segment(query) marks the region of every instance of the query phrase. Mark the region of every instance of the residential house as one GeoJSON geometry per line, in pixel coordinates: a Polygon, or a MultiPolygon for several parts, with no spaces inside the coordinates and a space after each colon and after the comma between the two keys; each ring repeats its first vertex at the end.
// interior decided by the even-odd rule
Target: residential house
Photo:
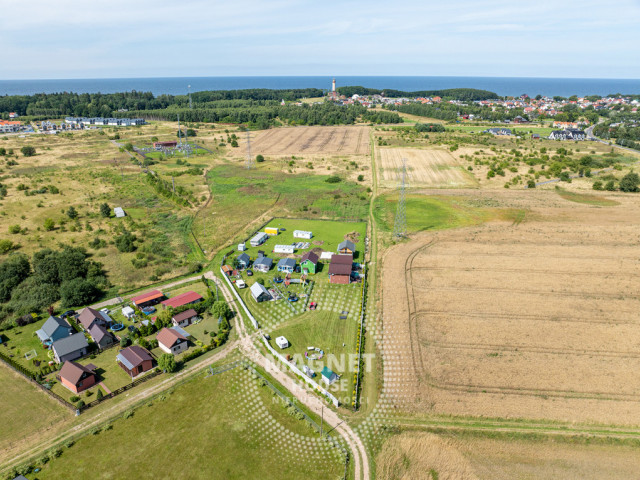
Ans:
{"type": "Polygon", "coordinates": [[[158,345],[164,352],[175,355],[187,350],[188,348],[188,343],[187,338],[173,328],[168,328],[164,327],[157,335],[156,338],[158,341],[158,345]]]}
{"type": "Polygon", "coordinates": [[[87,332],[90,330],[93,325],[110,326],[112,320],[106,312],[98,311],[92,308],[88,307],[82,311],[78,317],[78,321],[87,332]]]}
{"type": "Polygon", "coordinates": [[[73,333],[73,330],[70,324],[65,320],[54,316],[50,316],[40,329],[35,332],[42,342],[48,341],[52,342],[67,337],[73,333]]]}
{"type": "Polygon", "coordinates": [[[318,255],[311,251],[307,251],[301,258],[300,263],[301,268],[311,274],[315,274],[317,267],[319,259],[318,255]]]}
{"type": "Polygon", "coordinates": [[[249,266],[250,262],[250,258],[248,254],[244,253],[243,253],[237,257],[237,261],[239,269],[240,268],[246,268],[249,266]]]}
{"type": "Polygon", "coordinates": [[[116,339],[114,335],[110,332],[104,326],[97,323],[95,323],[89,328],[88,332],[92,339],[101,350],[115,343],[116,339]]]}
{"type": "Polygon", "coordinates": [[[295,259],[287,258],[283,258],[278,262],[277,266],[277,270],[280,272],[292,273],[295,269],[296,263],[295,259]]]}
{"type": "Polygon", "coordinates": [[[350,254],[336,254],[331,257],[328,274],[330,283],[335,284],[348,284],[350,283],[353,260],[353,256],[350,254]]]}
{"type": "Polygon", "coordinates": [[[120,351],[116,358],[117,362],[132,378],[144,372],[151,370],[153,366],[153,359],[150,353],[145,349],[137,345],[132,345],[120,351]]]}
{"type": "Polygon", "coordinates": [[[259,232],[251,238],[250,243],[251,247],[256,247],[264,243],[269,237],[266,233],[262,232],[259,232]]]}
{"type": "Polygon", "coordinates": [[[489,133],[495,135],[512,135],[512,133],[511,129],[505,128],[491,128],[486,130],[485,129],[484,133],[489,133]]]}
{"type": "Polygon", "coordinates": [[[259,303],[265,301],[271,300],[272,297],[268,290],[262,284],[255,282],[250,288],[250,292],[255,301],[259,303]]]}
{"type": "Polygon", "coordinates": [[[585,132],[581,130],[571,129],[566,130],[560,130],[552,131],[548,138],[552,140],[574,140],[581,141],[586,140],[587,137],[585,132]]]}
{"type": "Polygon", "coordinates": [[[60,383],[74,393],[78,394],[96,384],[96,380],[95,367],[92,365],[85,366],[73,361],[66,361],[62,366],[57,376],[60,383]]]}
{"type": "Polygon", "coordinates": [[[339,244],[338,247],[337,251],[342,254],[354,254],[356,250],[355,244],[349,240],[345,240],[339,244]]]}
{"type": "Polygon", "coordinates": [[[296,238],[311,239],[313,236],[312,232],[310,231],[294,230],[293,235],[294,238],[296,238]]]}
{"type": "Polygon", "coordinates": [[[132,303],[139,308],[143,308],[149,306],[155,305],[160,302],[166,298],[162,292],[158,290],[152,290],[132,298],[132,303]]]}
{"type": "Polygon", "coordinates": [[[54,358],[57,363],[62,363],[66,361],[75,360],[86,355],[88,352],[88,343],[84,333],[76,333],[60,339],[53,342],[51,348],[54,354],[54,358]]]}
{"type": "Polygon", "coordinates": [[[172,316],[172,322],[174,326],[185,327],[191,325],[198,317],[198,313],[193,309],[189,309],[179,313],[172,316]]]}
{"type": "Polygon", "coordinates": [[[271,268],[273,264],[273,260],[267,257],[263,256],[261,256],[254,261],[253,265],[253,269],[260,272],[267,273],[271,268]]]}
{"type": "Polygon", "coordinates": [[[203,301],[203,297],[197,293],[192,291],[189,291],[176,296],[162,302],[162,304],[165,308],[168,307],[177,308],[186,305],[194,304],[203,301]]]}
{"type": "Polygon", "coordinates": [[[292,245],[275,245],[273,252],[275,253],[284,254],[293,254],[295,251],[295,247],[292,245]]]}

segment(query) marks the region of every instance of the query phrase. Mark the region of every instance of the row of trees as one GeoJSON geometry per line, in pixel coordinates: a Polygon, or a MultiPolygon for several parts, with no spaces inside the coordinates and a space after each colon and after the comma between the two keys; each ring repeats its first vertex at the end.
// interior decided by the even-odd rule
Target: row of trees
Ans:
{"type": "Polygon", "coordinates": [[[396,98],[407,97],[411,98],[420,97],[434,97],[438,96],[446,100],[475,101],[501,98],[494,92],[470,88],[459,88],[415,91],[411,92],[392,89],[380,89],[368,88],[360,86],[345,86],[337,88],[339,94],[350,97],[356,94],[362,96],[381,95],[390,98],[396,98]]]}

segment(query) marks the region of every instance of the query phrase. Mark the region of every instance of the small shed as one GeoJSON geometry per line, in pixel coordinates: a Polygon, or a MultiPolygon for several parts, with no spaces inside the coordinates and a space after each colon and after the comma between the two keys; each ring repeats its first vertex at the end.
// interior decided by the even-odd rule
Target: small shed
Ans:
{"type": "Polygon", "coordinates": [[[333,254],[333,252],[323,251],[320,256],[320,260],[329,260],[332,258],[333,254]]]}
{"type": "Polygon", "coordinates": [[[238,289],[244,289],[246,287],[246,283],[241,279],[240,279],[236,281],[236,285],[238,289]]]}
{"type": "Polygon", "coordinates": [[[250,288],[250,292],[255,301],[259,302],[271,300],[272,297],[268,290],[262,284],[255,282],[250,288]]]}
{"type": "Polygon", "coordinates": [[[310,231],[294,230],[293,235],[294,238],[296,238],[311,239],[313,236],[312,232],[310,231]]]}
{"type": "Polygon", "coordinates": [[[319,258],[316,254],[311,251],[305,253],[302,257],[300,262],[301,268],[306,269],[308,273],[315,274],[318,263],[319,258]]]}
{"type": "Polygon", "coordinates": [[[237,249],[237,250],[242,252],[246,250],[246,243],[245,242],[238,244],[237,249]]]}
{"type": "Polygon", "coordinates": [[[295,247],[292,245],[275,245],[274,249],[274,253],[289,254],[293,254],[295,251],[295,247]]]}
{"type": "Polygon", "coordinates": [[[278,235],[278,228],[274,227],[266,227],[265,229],[265,233],[270,236],[274,236],[278,235]]]}
{"type": "Polygon", "coordinates": [[[349,240],[345,240],[339,244],[338,247],[338,253],[349,254],[354,254],[355,252],[355,244],[349,240]]]}
{"type": "Polygon", "coordinates": [[[193,309],[189,309],[179,313],[172,316],[172,322],[175,327],[185,327],[193,323],[198,317],[197,312],[193,309]]]}
{"type": "Polygon", "coordinates": [[[328,367],[324,366],[321,373],[322,379],[322,380],[325,384],[330,385],[334,383],[339,378],[337,374],[336,374],[331,370],[328,367]]]}
{"type": "Polygon", "coordinates": [[[279,348],[281,349],[285,349],[289,347],[290,346],[288,340],[283,336],[279,336],[281,337],[277,337],[275,341],[279,348]]]}
{"type": "Polygon", "coordinates": [[[135,314],[135,312],[133,308],[129,306],[127,306],[121,309],[122,313],[125,317],[129,319],[133,317],[135,314]]]}
{"type": "Polygon", "coordinates": [[[255,260],[253,265],[253,269],[260,272],[267,273],[271,268],[273,264],[273,260],[267,257],[263,256],[255,260]]]}
{"type": "Polygon", "coordinates": [[[247,268],[250,262],[250,258],[248,254],[244,253],[243,253],[237,257],[238,266],[241,268],[247,268]]]}
{"type": "Polygon", "coordinates": [[[114,213],[117,218],[122,218],[126,216],[126,214],[123,209],[124,208],[119,207],[115,207],[114,209],[114,213]]]}

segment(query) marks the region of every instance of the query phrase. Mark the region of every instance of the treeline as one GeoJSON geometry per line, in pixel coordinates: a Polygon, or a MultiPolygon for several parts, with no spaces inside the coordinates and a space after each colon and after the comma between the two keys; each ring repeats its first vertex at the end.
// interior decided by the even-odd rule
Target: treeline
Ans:
{"type": "MultiPolygon", "coordinates": [[[[109,94],[95,93],[85,93],[81,94],[69,92],[46,94],[0,96],[0,113],[7,117],[9,112],[15,112],[22,116],[28,116],[52,118],[63,116],[111,117],[114,111],[122,109],[141,111],[163,109],[172,106],[188,107],[189,103],[188,96],[161,95],[156,97],[150,92],[139,92],[135,91],[109,94]]],[[[307,97],[316,97],[324,95],[322,90],[313,88],[306,89],[290,89],[280,90],[258,89],[209,91],[198,92],[192,93],[192,102],[200,102],[204,103],[225,100],[281,101],[282,99],[291,101],[307,97]]]]}
{"type": "Polygon", "coordinates": [[[496,99],[500,97],[495,93],[488,91],[469,88],[457,88],[437,90],[429,90],[408,92],[399,90],[389,89],[380,89],[368,88],[360,86],[346,86],[336,88],[339,94],[350,97],[355,94],[368,96],[375,95],[382,95],[389,98],[412,97],[433,97],[438,96],[444,99],[451,100],[470,101],[496,99]]]}
{"type": "Polygon", "coordinates": [[[121,116],[129,115],[142,117],[151,120],[177,121],[179,114],[181,121],[190,122],[246,124],[250,127],[262,129],[275,125],[280,121],[293,125],[336,125],[353,124],[360,119],[365,122],[380,123],[402,123],[401,119],[396,113],[373,111],[361,105],[340,106],[329,102],[315,105],[304,104],[300,106],[292,105],[271,105],[235,108],[180,108],[172,107],[160,110],[138,111],[117,114],[121,116]]]}
{"type": "Polygon", "coordinates": [[[35,253],[30,261],[26,255],[19,253],[10,254],[8,258],[0,264],[0,324],[8,318],[43,311],[58,301],[65,307],[84,305],[97,299],[108,286],[108,282],[102,264],[89,259],[87,252],[81,248],[64,246],[62,250],[43,249],[35,253]]]}
{"type": "Polygon", "coordinates": [[[616,144],[630,148],[640,150],[640,124],[637,122],[639,118],[638,115],[634,115],[627,113],[620,113],[610,117],[608,121],[603,123],[597,124],[594,128],[594,134],[600,138],[608,140],[615,139],[616,144]]]}
{"type": "Polygon", "coordinates": [[[409,103],[401,105],[383,105],[385,109],[414,115],[432,118],[448,121],[455,121],[460,115],[469,114],[473,114],[478,120],[493,121],[502,121],[515,118],[517,116],[527,117],[522,109],[515,109],[509,110],[497,107],[495,111],[478,105],[472,105],[462,106],[448,103],[434,104],[409,103]]]}

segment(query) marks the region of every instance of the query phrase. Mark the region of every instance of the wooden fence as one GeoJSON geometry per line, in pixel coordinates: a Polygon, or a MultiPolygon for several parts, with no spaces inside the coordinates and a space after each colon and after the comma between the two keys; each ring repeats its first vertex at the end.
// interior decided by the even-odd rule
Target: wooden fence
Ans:
{"type": "Polygon", "coordinates": [[[85,405],[77,410],[82,411],[97,405],[106,400],[114,397],[130,389],[155,377],[161,374],[162,372],[156,369],[155,371],[116,390],[110,393],[105,395],[101,398],[93,401],[85,405]]]}

